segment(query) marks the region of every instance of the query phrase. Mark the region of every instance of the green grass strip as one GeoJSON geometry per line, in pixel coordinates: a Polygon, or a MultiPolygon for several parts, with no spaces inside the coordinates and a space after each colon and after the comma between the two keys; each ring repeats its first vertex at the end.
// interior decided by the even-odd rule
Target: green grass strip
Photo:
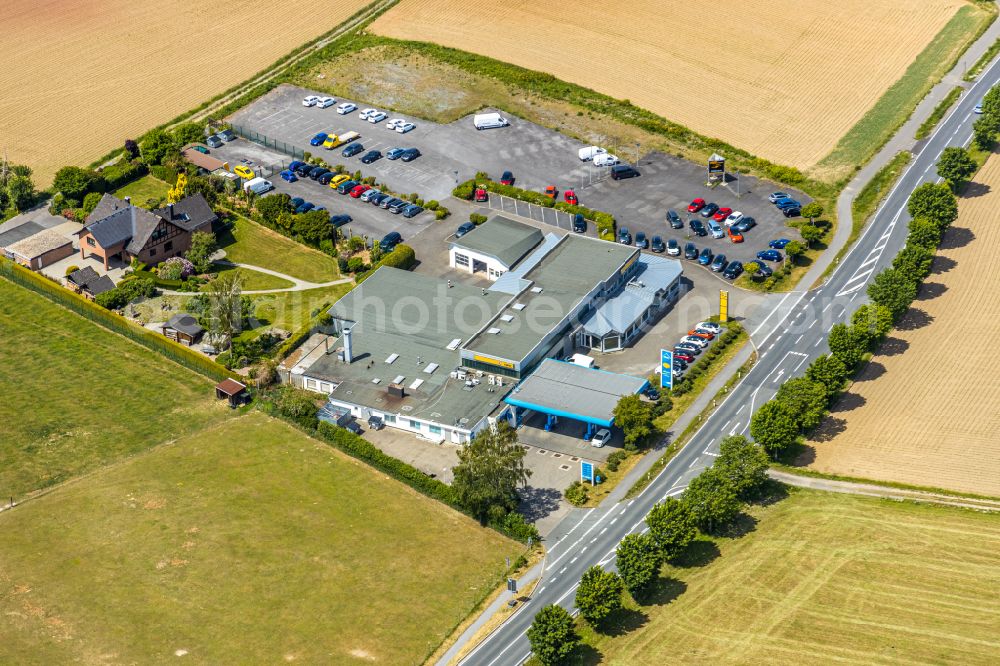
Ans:
{"type": "Polygon", "coordinates": [[[935,108],[929,116],[919,128],[915,134],[915,138],[919,140],[928,136],[958,99],[964,90],[961,86],[955,86],[935,108]]]}
{"type": "Polygon", "coordinates": [[[986,67],[1000,52],[1000,38],[998,38],[971,68],[964,74],[964,80],[972,82],[984,71],[986,67]]]}

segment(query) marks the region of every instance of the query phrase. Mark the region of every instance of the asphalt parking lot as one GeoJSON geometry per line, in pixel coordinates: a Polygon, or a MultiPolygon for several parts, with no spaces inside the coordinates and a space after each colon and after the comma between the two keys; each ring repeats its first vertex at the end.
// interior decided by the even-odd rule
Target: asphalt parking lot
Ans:
{"type": "MultiPolygon", "coordinates": [[[[403,236],[404,242],[416,235],[424,228],[435,221],[434,214],[427,210],[413,218],[408,219],[346,195],[342,195],[333,189],[306,178],[301,178],[293,183],[286,182],[276,174],[267,176],[276,189],[269,193],[285,193],[292,197],[300,197],[319,206],[324,206],[331,214],[349,214],[353,221],[340,229],[345,235],[351,233],[377,239],[392,231],[397,231],[403,236]]],[[[252,167],[263,167],[276,168],[280,165],[287,165],[291,158],[273,150],[242,139],[238,139],[212,150],[212,154],[228,161],[233,167],[244,159],[250,161],[252,167]]]]}

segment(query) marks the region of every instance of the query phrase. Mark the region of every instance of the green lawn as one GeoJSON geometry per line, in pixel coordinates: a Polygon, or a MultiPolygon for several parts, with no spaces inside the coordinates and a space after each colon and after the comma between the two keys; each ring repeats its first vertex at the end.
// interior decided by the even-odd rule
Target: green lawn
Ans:
{"type": "Polygon", "coordinates": [[[280,272],[305,281],[320,283],[332,281],[341,278],[336,260],[323,253],[305,246],[240,216],[233,216],[234,224],[230,229],[216,231],[219,246],[226,252],[226,257],[229,261],[258,266],[280,272]]]}
{"type": "Polygon", "coordinates": [[[620,615],[618,627],[630,627],[619,637],[600,635],[583,626],[582,631],[592,648],[581,663],[637,664],[889,664],[996,664],[1000,648],[1000,516],[961,510],[794,489],[791,496],[766,508],[751,509],[757,524],[742,538],[696,542],[689,552],[687,566],[666,567],[649,604],[620,615]]]}
{"type": "Polygon", "coordinates": [[[25,289],[0,278],[0,387],[0,421],[4,435],[0,436],[0,496],[16,498],[206,426],[227,417],[228,410],[213,400],[210,381],[86,320],[25,289]]]}
{"type": "Polygon", "coordinates": [[[127,196],[131,197],[132,203],[138,206],[145,207],[147,202],[152,199],[157,200],[165,200],[168,192],[170,188],[169,184],[150,175],[148,175],[131,183],[126,185],[114,192],[114,196],[122,199],[127,196]]]}
{"type": "MultiPolygon", "coordinates": [[[[277,289],[288,288],[294,286],[292,282],[275,276],[248,269],[218,264],[214,264],[213,271],[221,275],[227,273],[235,271],[242,279],[243,290],[254,290],[277,289]]],[[[203,286],[203,290],[208,290],[208,285],[203,286]]]]}
{"type": "Polygon", "coordinates": [[[505,557],[516,557],[524,548],[279,422],[254,412],[165,446],[0,515],[0,663],[177,663],[175,655],[186,655],[185,663],[419,664],[502,578],[505,557]]]}

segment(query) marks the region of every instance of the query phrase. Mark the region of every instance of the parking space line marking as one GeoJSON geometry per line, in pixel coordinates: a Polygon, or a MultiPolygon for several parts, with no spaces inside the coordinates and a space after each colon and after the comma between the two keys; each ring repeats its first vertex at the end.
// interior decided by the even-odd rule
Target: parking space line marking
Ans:
{"type": "Polygon", "coordinates": [[[804,334],[803,334],[799,336],[795,342],[795,345],[797,345],[800,343],[804,336],[804,334]]]}
{"type": "Polygon", "coordinates": [[[822,338],[817,339],[817,341],[814,345],[814,347],[816,347],[820,345],[824,340],[824,338],[820,337],[822,338]]]}
{"type": "Polygon", "coordinates": [[[824,313],[832,307],[833,303],[833,301],[832,301],[825,306],[822,311],[824,313]]]}

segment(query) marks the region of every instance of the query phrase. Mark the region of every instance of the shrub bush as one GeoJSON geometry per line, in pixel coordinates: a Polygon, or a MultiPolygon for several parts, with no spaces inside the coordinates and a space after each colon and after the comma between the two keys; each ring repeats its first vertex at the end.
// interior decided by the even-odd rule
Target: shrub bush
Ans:
{"type": "Polygon", "coordinates": [[[629,457],[628,451],[618,450],[611,454],[607,459],[605,464],[610,471],[615,472],[617,471],[621,463],[629,457]]]}
{"type": "Polygon", "coordinates": [[[67,276],[80,269],[79,268],[79,267],[75,265],[69,265],[66,269],[64,274],[67,276]]]}
{"type": "Polygon", "coordinates": [[[575,506],[582,506],[588,500],[588,489],[581,481],[577,480],[572,483],[564,492],[565,499],[575,506]]]}

